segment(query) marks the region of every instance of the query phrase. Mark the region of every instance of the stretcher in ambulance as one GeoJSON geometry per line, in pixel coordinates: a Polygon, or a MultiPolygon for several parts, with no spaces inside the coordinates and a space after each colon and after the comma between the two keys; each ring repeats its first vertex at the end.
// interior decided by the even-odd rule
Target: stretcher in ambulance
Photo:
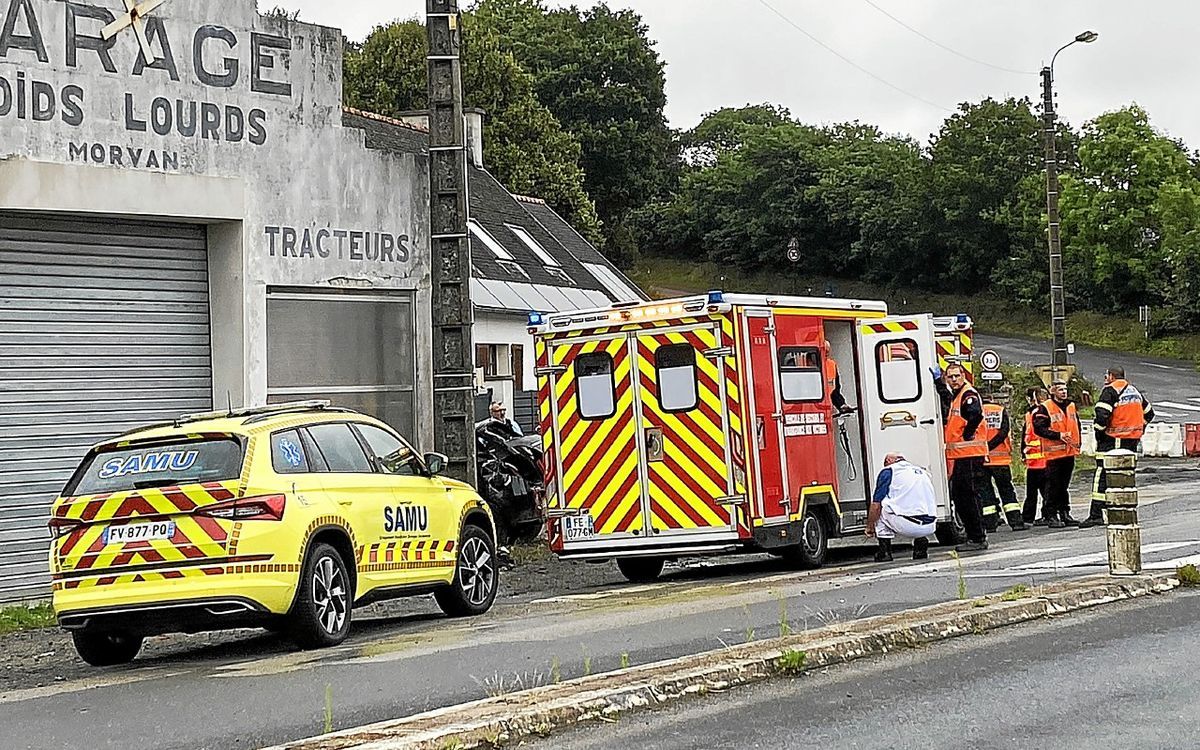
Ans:
{"type": "Polygon", "coordinates": [[[529,317],[537,357],[538,399],[545,454],[547,530],[551,549],[563,559],[614,559],[629,580],[651,580],[659,575],[665,560],[691,555],[765,551],[813,568],[824,561],[830,539],[862,533],[875,478],[888,452],[899,452],[931,472],[938,500],[940,534],[952,539],[955,529],[948,500],[940,405],[930,372],[942,358],[934,334],[956,338],[971,327],[965,315],[935,323],[931,315],[889,316],[884,302],[862,300],[712,293],[704,295],[529,317]]]}

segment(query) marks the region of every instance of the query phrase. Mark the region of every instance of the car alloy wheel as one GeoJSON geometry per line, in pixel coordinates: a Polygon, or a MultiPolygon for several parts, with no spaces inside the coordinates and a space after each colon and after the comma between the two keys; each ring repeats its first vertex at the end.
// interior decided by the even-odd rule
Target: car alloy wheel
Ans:
{"type": "Polygon", "coordinates": [[[495,560],[485,543],[476,536],[467,539],[460,552],[459,571],[459,584],[466,599],[472,606],[482,606],[489,598],[495,584],[495,560]]]}
{"type": "Polygon", "coordinates": [[[346,582],[342,572],[327,555],[319,560],[313,571],[311,582],[312,590],[312,599],[315,606],[318,621],[325,632],[332,636],[341,632],[349,612],[349,606],[346,582]]]}

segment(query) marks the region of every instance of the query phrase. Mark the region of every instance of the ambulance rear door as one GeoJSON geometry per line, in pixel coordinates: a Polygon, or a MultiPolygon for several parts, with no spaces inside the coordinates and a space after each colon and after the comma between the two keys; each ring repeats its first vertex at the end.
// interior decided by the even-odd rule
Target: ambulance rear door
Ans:
{"type": "Polygon", "coordinates": [[[940,399],[935,388],[931,371],[937,357],[932,316],[920,315],[861,320],[857,324],[863,421],[868,453],[867,474],[872,486],[887,453],[901,453],[911,462],[928,469],[933,479],[941,518],[950,518],[940,399]]]}

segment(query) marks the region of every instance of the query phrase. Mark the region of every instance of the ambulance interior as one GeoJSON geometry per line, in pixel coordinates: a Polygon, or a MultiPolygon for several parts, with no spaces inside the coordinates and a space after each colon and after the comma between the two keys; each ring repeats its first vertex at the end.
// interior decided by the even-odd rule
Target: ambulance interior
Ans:
{"type": "Polygon", "coordinates": [[[843,519],[843,524],[858,524],[864,522],[860,514],[866,512],[871,468],[864,464],[864,438],[862,426],[862,413],[859,409],[861,389],[853,336],[853,322],[828,320],[823,323],[825,340],[829,343],[831,356],[838,363],[842,394],[848,406],[855,407],[855,411],[834,419],[835,450],[838,474],[838,494],[843,513],[853,513],[843,519]],[[839,419],[846,430],[843,434],[839,419]]]}

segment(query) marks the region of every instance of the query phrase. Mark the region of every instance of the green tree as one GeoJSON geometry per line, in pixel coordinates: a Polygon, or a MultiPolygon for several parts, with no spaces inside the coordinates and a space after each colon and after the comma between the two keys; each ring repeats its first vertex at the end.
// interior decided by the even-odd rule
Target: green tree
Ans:
{"type": "Polygon", "coordinates": [[[668,162],[672,154],[672,138],[663,114],[666,102],[664,65],[640,16],[630,10],[613,10],[603,3],[582,10],[575,6],[550,11],[540,0],[481,0],[474,11],[478,21],[503,32],[506,48],[532,77],[536,96],[581,143],[586,190],[595,202],[605,228],[608,253],[618,260],[630,260],[636,252],[629,226],[632,211],[644,206],[661,191],[669,175],[668,162]]]}
{"type": "Polygon", "coordinates": [[[1015,222],[1021,184],[1042,168],[1043,157],[1040,136],[1040,125],[1027,99],[987,100],[978,103],[961,105],[959,111],[947,118],[931,142],[929,152],[932,167],[931,198],[939,216],[940,273],[948,290],[972,292],[988,287],[996,263],[1014,257],[1014,248],[1025,246],[1031,238],[1020,230],[1028,228],[1024,221],[1015,222]]]}
{"type": "MultiPolygon", "coordinates": [[[[466,103],[485,110],[484,147],[486,167],[511,191],[543,197],[589,239],[600,242],[600,224],[594,205],[585,191],[579,141],[537,100],[531,76],[522,69],[493,28],[466,14],[463,18],[463,81],[466,103]]],[[[415,19],[376,27],[363,43],[346,48],[344,69],[345,99],[348,105],[385,115],[427,108],[425,27],[415,19]]]]}
{"type": "Polygon", "coordinates": [[[1145,111],[1135,105],[1102,115],[1084,125],[1079,150],[1081,175],[1063,179],[1062,197],[1065,279],[1077,305],[1110,312],[1129,311],[1141,304],[1161,304],[1167,301],[1171,265],[1185,270],[1192,228],[1183,220],[1197,185],[1187,153],[1179,143],[1155,131],[1145,111]],[[1172,222],[1164,227],[1163,218],[1172,222]]]}

